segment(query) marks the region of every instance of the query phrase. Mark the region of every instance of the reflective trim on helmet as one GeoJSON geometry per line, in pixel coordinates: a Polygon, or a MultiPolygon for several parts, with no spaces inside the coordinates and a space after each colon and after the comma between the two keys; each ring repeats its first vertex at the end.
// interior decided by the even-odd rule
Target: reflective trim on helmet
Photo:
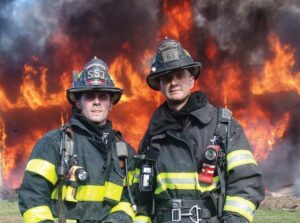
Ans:
{"type": "MultiPolygon", "coordinates": [[[[79,186],[78,189],[76,197],[77,201],[95,201],[102,202],[104,199],[105,186],[96,185],[81,185],[83,186],[79,186]]],[[[58,187],[56,187],[53,191],[51,195],[51,199],[57,200],[58,198],[58,187]]],[[[64,198],[66,194],[66,185],[64,185],[63,188],[62,193],[62,197],[64,198]]]]}
{"type": "Polygon", "coordinates": [[[255,204],[248,200],[244,198],[236,196],[226,196],[226,199],[223,211],[228,211],[237,213],[244,217],[249,221],[252,222],[254,215],[255,210],[256,208],[255,204]]]}
{"type": "Polygon", "coordinates": [[[54,185],[56,184],[58,177],[57,179],[56,169],[55,165],[51,163],[48,161],[41,159],[33,159],[28,162],[28,163],[25,170],[28,171],[35,173],[41,176],[46,179],[54,185]]]}
{"type": "Polygon", "coordinates": [[[117,211],[122,211],[124,212],[131,217],[131,220],[135,215],[135,214],[132,208],[130,203],[128,202],[119,202],[118,204],[111,209],[110,213],[119,212],[117,211]]]}
{"type": "Polygon", "coordinates": [[[110,182],[106,182],[105,187],[105,192],[104,197],[112,200],[119,201],[120,201],[123,190],[123,185],[121,186],[117,184],[110,182]]]}
{"type": "Polygon", "coordinates": [[[133,223],[151,223],[152,222],[150,217],[146,216],[140,216],[142,215],[138,216],[135,216],[133,219],[133,223]]]}
{"type": "Polygon", "coordinates": [[[37,223],[43,221],[49,220],[52,221],[54,220],[53,217],[52,213],[49,207],[45,205],[41,206],[39,206],[31,208],[25,211],[25,212],[23,215],[23,219],[24,223],[37,223]]]}
{"type": "Polygon", "coordinates": [[[227,162],[227,171],[229,171],[234,168],[238,166],[244,165],[251,164],[257,165],[257,163],[254,158],[253,154],[248,150],[238,150],[228,153],[227,158],[226,156],[227,162]]]}
{"type": "Polygon", "coordinates": [[[157,187],[155,191],[155,194],[159,194],[169,189],[172,190],[198,190],[202,192],[209,191],[211,191],[215,189],[219,180],[218,176],[213,178],[213,183],[210,185],[200,184],[198,180],[198,173],[160,173],[157,177],[157,187]]]}

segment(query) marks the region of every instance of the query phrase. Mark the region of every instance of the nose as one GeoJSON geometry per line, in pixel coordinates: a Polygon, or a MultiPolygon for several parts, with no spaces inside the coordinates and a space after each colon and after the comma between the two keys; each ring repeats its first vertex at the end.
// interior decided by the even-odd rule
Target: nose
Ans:
{"type": "Polygon", "coordinates": [[[171,85],[174,85],[172,86],[177,85],[177,81],[175,80],[177,80],[175,75],[171,75],[170,77],[170,81],[169,79],[171,85]]]}
{"type": "Polygon", "coordinates": [[[99,95],[98,94],[94,96],[93,103],[95,105],[100,105],[101,100],[100,99],[99,95]]]}

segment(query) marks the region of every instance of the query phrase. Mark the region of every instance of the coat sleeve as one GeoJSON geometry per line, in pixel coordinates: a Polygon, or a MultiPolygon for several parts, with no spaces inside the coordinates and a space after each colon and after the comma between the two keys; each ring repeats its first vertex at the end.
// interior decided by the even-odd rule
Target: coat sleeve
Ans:
{"type": "MultiPolygon", "coordinates": [[[[128,157],[127,161],[128,169],[128,177],[129,189],[127,186],[126,178],[124,178],[124,186],[122,196],[120,202],[113,207],[112,208],[109,215],[105,218],[104,223],[129,223],[133,222],[133,219],[135,215],[135,211],[132,203],[131,202],[130,196],[133,196],[133,189],[132,187],[133,181],[133,177],[135,165],[134,154],[135,156],[135,150],[128,144],[127,143],[128,153],[128,157]],[[129,195],[129,191],[130,189],[130,193],[129,195]]],[[[131,198],[134,199],[133,197],[131,198]]]]}
{"type": "Polygon", "coordinates": [[[48,137],[44,137],[37,142],[34,148],[26,167],[23,180],[18,193],[19,199],[19,207],[25,223],[46,222],[52,222],[54,221],[50,206],[51,192],[53,188],[57,181],[56,167],[57,165],[56,157],[54,149],[54,142],[48,137]]]}
{"type": "Polygon", "coordinates": [[[224,222],[252,222],[256,208],[259,206],[260,202],[264,199],[265,193],[262,177],[258,164],[255,159],[248,141],[241,126],[233,119],[230,130],[230,135],[226,158],[226,168],[227,176],[225,204],[223,210],[224,215],[223,218],[224,222]]]}

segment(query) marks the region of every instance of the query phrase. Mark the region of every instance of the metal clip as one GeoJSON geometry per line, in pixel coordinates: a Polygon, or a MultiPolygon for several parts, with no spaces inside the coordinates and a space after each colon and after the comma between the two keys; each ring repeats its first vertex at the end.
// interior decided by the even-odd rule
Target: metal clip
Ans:
{"type": "Polygon", "coordinates": [[[190,216],[189,217],[192,222],[197,223],[201,223],[202,219],[201,208],[197,206],[199,205],[194,205],[189,211],[190,216]],[[193,218],[193,214],[194,208],[196,213],[196,218],[193,218]]]}
{"type": "Polygon", "coordinates": [[[179,222],[181,221],[181,209],[172,209],[172,221],[179,222]]]}

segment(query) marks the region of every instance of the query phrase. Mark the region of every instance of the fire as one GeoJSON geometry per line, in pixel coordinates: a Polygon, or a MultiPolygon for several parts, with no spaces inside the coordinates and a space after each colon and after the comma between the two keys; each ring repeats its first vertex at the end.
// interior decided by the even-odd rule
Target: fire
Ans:
{"type": "Polygon", "coordinates": [[[4,154],[4,150],[6,146],[6,139],[7,137],[6,132],[5,125],[4,121],[3,121],[0,116],[0,178],[0,187],[3,187],[3,183],[2,179],[3,175],[3,168],[5,164],[4,154]]]}
{"type": "Polygon", "coordinates": [[[165,16],[165,22],[164,26],[160,29],[161,36],[166,37],[164,36],[171,37],[177,39],[182,39],[187,38],[191,30],[193,22],[192,14],[193,10],[190,1],[180,1],[175,5],[170,1],[165,0],[163,3],[163,9],[165,16]]]}
{"type": "Polygon", "coordinates": [[[9,147],[5,148],[4,153],[5,160],[4,171],[4,180],[6,185],[10,185],[12,188],[16,188],[19,186],[21,178],[20,177],[20,170],[16,167],[21,164],[25,164],[28,159],[32,149],[34,145],[39,138],[41,138],[44,133],[43,131],[35,129],[31,133],[27,135],[22,139],[22,143],[18,144],[17,146],[9,147]]]}
{"type": "Polygon", "coordinates": [[[266,92],[277,92],[289,90],[290,91],[295,91],[300,95],[300,73],[292,73],[292,69],[295,64],[295,50],[288,45],[284,45],[281,43],[276,35],[272,33],[269,36],[269,45],[271,46],[271,50],[274,56],[271,60],[266,61],[260,79],[254,79],[253,81],[251,90],[253,94],[263,94],[266,92]]]}
{"type": "Polygon", "coordinates": [[[253,112],[249,110],[239,112],[243,114],[237,114],[241,117],[239,120],[242,125],[251,145],[254,150],[255,156],[257,160],[261,161],[265,160],[272,151],[275,143],[279,141],[282,137],[287,127],[288,122],[290,117],[289,113],[285,113],[282,118],[278,120],[274,123],[271,123],[265,113],[254,104],[252,104],[249,106],[253,112]],[[244,114],[250,114],[248,116],[244,114]]]}
{"type": "Polygon", "coordinates": [[[206,55],[208,60],[215,61],[217,59],[219,51],[218,53],[217,43],[213,40],[215,39],[210,38],[206,43],[205,52],[206,55]]]}

